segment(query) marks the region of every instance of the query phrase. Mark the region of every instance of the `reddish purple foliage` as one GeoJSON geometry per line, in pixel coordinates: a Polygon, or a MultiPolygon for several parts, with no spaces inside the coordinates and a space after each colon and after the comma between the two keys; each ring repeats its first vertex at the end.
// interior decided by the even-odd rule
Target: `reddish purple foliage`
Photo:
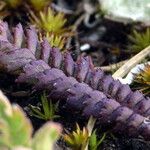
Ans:
{"type": "Polygon", "coordinates": [[[7,59],[7,67],[8,71],[12,71],[16,70],[15,63],[20,65],[25,64],[24,58],[28,57],[28,63],[32,60],[41,59],[47,63],[52,67],[57,68],[63,70],[66,75],[74,77],[80,82],[85,82],[94,89],[101,91],[107,95],[107,96],[117,100],[120,104],[128,107],[140,114],[147,117],[150,115],[150,102],[149,98],[145,98],[141,92],[137,91],[133,92],[128,85],[121,84],[118,80],[114,80],[111,75],[105,75],[103,71],[99,69],[95,69],[90,58],[91,57],[82,57],[82,56],[78,58],[77,62],[74,62],[72,57],[70,53],[63,54],[56,48],[51,48],[49,44],[46,39],[41,43],[38,40],[37,34],[34,28],[30,28],[26,29],[26,36],[23,30],[21,24],[18,24],[13,30],[13,35],[9,30],[7,23],[2,22],[0,25],[1,34],[0,39],[0,47],[1,51],[6,50],[16,49],[14,55],[8,54],[0,59],[7,59]],[[23,48],[17,52],[19,48],[23,48]],[[13,67],[12,64],[13,60],[14,62],[13,67]],[[28,49],[22,49],[26,47],[28,49]],[[21,56],[21,61],[19,60],[21,56]]]}
{"type": "Polygon", "coordinates": [[[119,81],[115,80],[109,75],[105,75],[103,71],[99,70],[95,70],[91,61],[89,57],[84,58],[80,57],[77,62],[74,62],[69,52],[63,55],[62,55],[57,48],[51,48],[47,41],[45,40],[40,44],[37,39],[37,35],[33,28],[27,29],[26,36],[23,31],[22,26],[19,24],[14,30],[14,34],[10,34],[7,24],[2,22],[0,25],[0,29],[1,33],[0,38],[0,65],[1,69],[5,69],[9,72],[16,72],[20,75],[16,82],[25,82],[34,85],[34,89],[39,90],[44,90],[46,89],[49,93],[49,97],[53,99],[58,100],[64,101],[65,105],[69,107],[78,111],[82,111],[83,115],[87,117],[91,115],[98,119],[102,124],[109,124],[113,125],[113,130],[119,132],[124,132],[132,136],[142,135],[146,139],[150,140],[150,123],[145,123],[146,117],[150,115],[150,101],[144,97],[141,93],[131,91],[128,85],[122,85],[119,81]],[[22,71],[21,75],[18,71],[22,71]],[[133,110],[129,109],[132,108],[133,110]]]}

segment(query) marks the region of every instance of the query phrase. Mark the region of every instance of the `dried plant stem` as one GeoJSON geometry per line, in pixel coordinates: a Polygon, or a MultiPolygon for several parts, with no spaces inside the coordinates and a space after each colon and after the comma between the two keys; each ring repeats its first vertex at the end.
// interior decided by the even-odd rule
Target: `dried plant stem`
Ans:
{"type": "Polygon", "coordinates": [[[128,60],[123,60],[125,61],[121,61],[117,63],[108,65],[109,66],[96,67],[94,68],[97,69],[102,69],[104,71],[109,71],[118,69],[120,67],[125,64],[128,60]]]}
{"type": "MultiPolygon", "coordinates": [[[[97,119],[93,118],[93,116],[90,116],[89,120],[88,121],[87,127],[89,136],[90,137],[92,133],[96,120],[97,119]]],[[[87,144],[85,148],[85,150],[88,150],[89,141],[88,139],[87,144]]]]}
{"type": "Polygon", "coordinates": [[[136,64],[140,63],[143,59],[149,55],[150,55],[150,46],[147,47],[133,57],[128,61],[121,67],[113,74],[113,78],[118,79],[116,78],[124,77],[136,64]]]}
{"type": "Polygon", "coordinates": [[[94,127],[94,125],[96,121],[95,117],[94,119],[93,116],[91,116],[88,121],[87,128],[90,135],[91,135],[92,131],[94,127]]]}

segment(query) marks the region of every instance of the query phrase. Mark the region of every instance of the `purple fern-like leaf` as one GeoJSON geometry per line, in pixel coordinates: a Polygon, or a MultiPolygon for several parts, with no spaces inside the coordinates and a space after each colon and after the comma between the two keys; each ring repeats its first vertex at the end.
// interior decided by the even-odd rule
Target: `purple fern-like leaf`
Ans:
{"type": "MultiPolygon", "coordinates": [[[[107,98],[107,96],[101,92],[93,89],[86,84],[78,82],[75,78],[71,77],[67,77],[63,72],[64,71],[54,68],[50,68],[44,61],[40,60],[36,61],[34,60],[24,66],[22,66],[24,71],[20,75],[16,81],[22,83],[27,83],[33,85],[34,90],[47,90],[51,99],[63,101],[63,104],[70,109],[75,110],[81,112],[86,117],[92,116],[98,119],[98,121],[102,124],[112,125],[112,130],[115,132],[120,132],[128,134],[129,136],[133,136],[142,135],[145,139],[149,140],[150,136],[150,124],[145,122],[146,118],[140,115],[135,113],[130,109],[124,106],[122,106],[116,101],[112,99],[107,98]]],[[[19,67],[20,69],[20,64],[19,67]]]]}
{"type": "MultiPolygon", "coordinates": [[[[87,117],[92,116],[98,119],[101,124],[111,125],[114,132],[119,132],[127,134],[131,136],[136,136],[141,135],[146,139],[150,140],[150,122],[146,118],[150,113],[150,101],[144,97],[141,93],[137,92],[132,92],[130,88],[126,85],[122,85],[119,81],[115,81],[111,76],[107,76],[100,70],[95,70],[91,62],[91,59],[87,57],[86,58],[80,57],[75,63],[69,53],[63,55],[55,48],[50,47],[46,40],[44,40],[40,47],[34,30],[29,29],[33,31],[27,36],[31,36],[33,44],[30,41],[22,43],[18,42],[11,43],[8,39],[8,35],[9,31],[5,31],[3,26],[0,25],[0,29],[4,36],[0,37],[0,67],[12,73],[17,72],[19,76],[17,82],[32,84],[35,90],[47,90],[50,98],[61,101],[70,109],[82,112],[83,115],[87,117]],[[23,46],[19,49],[18,45],[23,46]],[[116,99],[111,98],[107,98],[110,96],[116,99]],[[104,93],[99,91],[98,90],[104,91],[104,93]],[[129,107],[133,109],[127,108],[129,107]]],[[[23,42],[24,38],[23,34],[16,33],[22,37],[23,42]]],[[[11,41],[17,41],[16,39],[11,41]]]]}
{"type": "MultiPolygon", "coordinates": [[[[107,96],[112,98],[119,102],[119,103],[132,109],[136,112],[141,114],[147,117],[150,116],[150,103],[149,98],[145,98],[142,93],[138,92],[139,91],[133,92],[128,85],[124,85],[119,82],[118,80],[114,80],[111,75],[105,75],[103,71],[99,69],[94,69],[94,67],[90,58],[91,57],[82,57],[82,56],[78,58],[77,62],[74,62],[74,61],[70,53],[66,52],[68,53],[63,54],[56,48],[51,48],[49,44],[45,38],[41,43],[38,41],[37,34],[34,28],[33,27],[26,29],[26,35],[23,31],[21,24],[17,25],[17,26],[14,30],[13,34],[9,34],[11,33],[9,30],[7,23],[2,22],[0,25],[0,29],[1,33],[0,38],[0,50],[3,51],[9,51],[13,49],[14,51],[14,55],[11,59],[15,61],[17,63],[24,63],[23,60],[21,62],[17,61],[19,59],[13,57],[17,57],[18,50],[14,50],[20,48],[28,48],[25,50],[20,50],[24,52],[21,53],[26,53],[28,56],[23,55],[26,57],[30,56],[29,61],[35,59],[41,59],[47,63],[49,64],[49,66],[63,70],[67,76],[71,76],[76,78],[79,82],[84,82],[86,83],[94,89],[97,90],[104,92],[107,96]]],[[[7,65],[8,71],[13,71],[17,68],[15,68],[15,63],[13,67],[7,62],[7,65]]],[[[7,54],[6,53],[5,59],[9,60],[10,56],[9,58],[7,58],[7,54]]],[[[11,60],[10,63],[11,65],[11,60]]]]}

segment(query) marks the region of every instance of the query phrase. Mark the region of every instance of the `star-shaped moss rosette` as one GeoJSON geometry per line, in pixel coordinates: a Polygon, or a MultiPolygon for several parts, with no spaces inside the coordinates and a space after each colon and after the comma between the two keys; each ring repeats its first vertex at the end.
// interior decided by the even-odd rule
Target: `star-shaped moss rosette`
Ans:
{"type": "Polygon", "coordinates": [[[145,98],[142,93],[136,91],[132,91],[128,85],[121,84],[118,80],[114,80],[111,75],[105,75],[104,72],[98,69],[95,69],[89,57],[79,57],[76,63],[69,52],[63,53],[60,52],[59,49],[51,47],[45,38],[42,43],[38,41],[37,33],[36,33],[35,29],[31,28],[26,29],[26,33],[24,34],[21,24],[20,24],[15,28],[13,34],[9,29],[7,23],[1,22],[0,27],[0,69],[7,72],[18,75],[16,82],[21,83],[31,84],[34,90],[38,91],[40,90],[48,92],[49,98],[56,101],[60,101],[62,107],[64,106],[72,112],[76,111],[86,118],[92,116],[97,119],[99,123],[103,125],[107,124],[111,128],[113,132],[122,133],[131,136],[136,136],[140,135],[149,140],[150,138],[150,122],[148,118],[150,114],[150,103],[149,98],[145,98]]]}
{"type": "Polygon", "coordinates": [[[148,64],[146,64],[143,70],[142,68],[139,73],[135,74],[134,75],[134,79],[132,83],[132,86],[136,89],[140,90],[142,92],[146,95],[150,95],[150,65],[148,64]]]}
{"type": "Polygon", "coordinates": [[[47,8],[42,11],[40,11],[38,15],[34,15],[36,14],[32,12],[30,14],[31,25],[32,24],[38,29],[39,33],[39,38],[42,39],[45,37],[47,38],[52,47],[57,47],[61,49],[63,49],[65,45],[66,39],[74,34],[71,31],[71,27],[66,28],[65,26],[67,22],[67,20],[64,15],[64,14],[60,12],[60,13],[55,12],[55,11],[50,8],[47,8]]]}
{"type": "Polygon", "coordinates": [[[38,34],[39,36],[39,40],[42,42],[44,38],[47,39],[47,40],[50,44],[52,47],[56,47],[60,49],[60,51],[64,51],[65,49],[64,50],[66,42],[68,37],[64,37],[63,35],[56,35],[52,33],[44,32],[42,32],[38,34]]]}
{"type": "Polygon", "coordinates": [[[63,137],[66,143],[74,150],[85,150],[86,146],[89,136],[88,129],[85,127],[83,127],[83,129],[80,128],[78,124],[76,124],[76,128],[75,131],[74,131],[71,133],[70,134],[67,130],[66,132],[67,132],[63,137]]]}
{"type": "Polygon", "coordinates": [[[144,49],[145,48],[150,45],[150,28],[148,28],[143,32],[134,30],[133,32],[129,37],[130,45],[129,43],[128,49],[132,50],[133,52],[137,53],[144,49]]]}
{"type": "Polygon", "coordinates": [[[31,20],[32,24],[34,24],[39,30],[43,30],[47,32],[58,34],[60,34],[64,32],[65,31],[64,26],[67,21],[65,18],[63,13],[58,13],[54,12],[51,8],[47,8],[49,9],[44,9],[42,12],[41,10],[37,16],[36,15],[30,16],[32,17],[31,20]]]}

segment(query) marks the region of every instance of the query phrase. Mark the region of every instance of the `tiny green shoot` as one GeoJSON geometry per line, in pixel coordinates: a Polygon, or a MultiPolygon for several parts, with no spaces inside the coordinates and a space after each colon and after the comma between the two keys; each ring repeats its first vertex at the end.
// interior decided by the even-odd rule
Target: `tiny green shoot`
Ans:
{"type": "Polygon", "coordinates": [[[96,130],[95,129],[89,139],[89,149],[92,150],[98,150],[99,145],[104,141],[106,137],[106,133],[102,133],[104,134],[102,136],[99,140],[96,134],[96,130]]]}
{"type": "Polygon", "coordinates": [[[36,106],[30,105],[29,104],[30,111],[30,115],[38,118],[44,120],[52,120],[59,117],[58,115],[55,115],[58,110],[58,105],[59,105],[58,103],[54,104],[53,104],[51,100],[48,100],[45,93],[41,96],[41,104],[42,108],[36,106]]]}

